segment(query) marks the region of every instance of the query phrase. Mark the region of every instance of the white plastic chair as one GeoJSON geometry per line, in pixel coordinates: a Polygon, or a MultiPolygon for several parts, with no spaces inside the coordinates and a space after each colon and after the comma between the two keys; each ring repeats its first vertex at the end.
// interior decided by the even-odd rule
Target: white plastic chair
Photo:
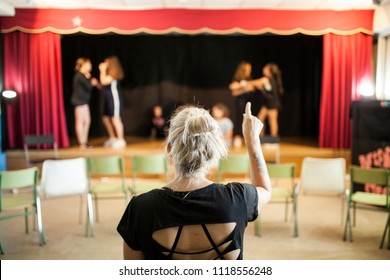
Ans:
{"type": "Polygon", "coordinates": [[[41,188],[46,198],[79,195],[80,197],[80,223],[81,219],[83,199],[86,195],[87,203],[88,220],[86,226],[86,230],[85,234],[87,237],[90,232],[90,236],[94,236],[94,224],[92,202],[92,197],[88,190],[87,162],[85,158],[77,158],[73,159],[51,160],[44,160],[42,169],[41,188]]]}
{"type": "Polygon", "coordinates": [[[303,159],[299,185],[304,194],[331,195],[339,195],[342,201],[341,208],[341,223],[343,222],[344,210],[344,204],[346,188],[346,162],[344,158],[318,158],[306,157],[303,159]]]}

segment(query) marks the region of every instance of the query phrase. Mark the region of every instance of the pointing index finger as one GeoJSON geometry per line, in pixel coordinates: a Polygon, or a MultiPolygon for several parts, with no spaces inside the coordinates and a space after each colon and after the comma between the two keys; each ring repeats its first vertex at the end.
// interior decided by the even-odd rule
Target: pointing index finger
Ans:
{"type": "Polygon", "coordinates": [[[252,115],[251,110],[251,104],[252,103],[248,102],[246,104],[245,110],[245,114],[248,114],[246,115],[251,116],[252,115]]]}

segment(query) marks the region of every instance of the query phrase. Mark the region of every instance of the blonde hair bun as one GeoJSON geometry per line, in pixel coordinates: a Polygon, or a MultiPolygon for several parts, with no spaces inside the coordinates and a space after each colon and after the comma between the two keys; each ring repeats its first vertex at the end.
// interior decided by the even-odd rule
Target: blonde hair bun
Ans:
{"type": "Polygon", "coordinates": [[[220,132],[218,124],[212,117],[208,111],[202,108],[194,107],[185,107],[178,109],[176,113],[172,118],[170,122],[170,127],[167,140],[169,146],[168,155],[172,160],[178,172],[185,176],[190,176],[195,172],[202,169],[207,170],[210,165],[217,162],[220,158],[226,156],[227,148],[220,136],[220,132]]]}

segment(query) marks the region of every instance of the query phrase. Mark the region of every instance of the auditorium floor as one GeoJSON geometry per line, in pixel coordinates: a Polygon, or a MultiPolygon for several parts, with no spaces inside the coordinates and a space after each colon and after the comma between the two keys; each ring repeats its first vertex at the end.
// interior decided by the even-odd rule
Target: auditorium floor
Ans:
{"type": "MultiPolygon", "coordinates": [[[[387,217],[384,213],[369,211],[357,210],[357,224],[354,229],[354,241],[351,243],[342,241],[341,199],[337,197],[312,196],[300,194],[298,206],[299,238],[292,238],[292,224],[290,217],[288,222],[284,222],[284,206],[280,204],[268,204],[262,212],[262,237],[254,236],[254,223],[249,223],[245,234],[244,251],[244,258],[254,260],[308,260],[312,259],[345,260],[361,259],[366,260],[390,260],[390,250],[378,248],[387,217]]],[[[52,199],[42,199],[43,219],[47,245],[40,247],[38,243],[38,234],[32,231],[28,234],[24,234],[24,224],[23,219],[16,219],[1,221],[0,239],[5,253],[0,259],[5,260],[16,260],[20,259],[33,260],[118,260],[122,258],[122,241],[116,230],[116,226],[121,216],[125,206],[120,200],[106,200],[99,203],[100,222],[95,224],[95,238],[84,238],[85,221],[79,225],[79,197],[68,197],[52,199]]],[[[312,140],[287,139],[281,143],[281,162],[300,162],[304,156],[332,157],[337,156],[344,156],[350,162],[349,151],[336,151],[329,149],[319,149],[312,140]]],[[[163,145],[161,141],[147,141],[140,139],[129,139],[127,148],[113,153],[122,153],[126,156],[136,153],[162,151],[163,145]]],[[[65,158],[103,154],[110,154],[114,151],[99,146],[103,139],[96,139],[95,148],[85,151],[81,151],[76,147],[60,150],[60,157],[65,158]]],[[[23,152],[19,150],[7,151],[7,160],[9,169],[16,169],[23,166],[23,152]]]]}

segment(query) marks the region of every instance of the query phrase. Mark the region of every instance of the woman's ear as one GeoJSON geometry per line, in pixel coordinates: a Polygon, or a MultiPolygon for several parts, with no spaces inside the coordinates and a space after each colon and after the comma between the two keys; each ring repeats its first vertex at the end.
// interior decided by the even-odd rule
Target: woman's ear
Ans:
{"type": "Polygon", "coordinates": [[[167,146],[167,152],[170,153],[171,149],[172,148],[170,143],[168,143],[167,146]]]}

